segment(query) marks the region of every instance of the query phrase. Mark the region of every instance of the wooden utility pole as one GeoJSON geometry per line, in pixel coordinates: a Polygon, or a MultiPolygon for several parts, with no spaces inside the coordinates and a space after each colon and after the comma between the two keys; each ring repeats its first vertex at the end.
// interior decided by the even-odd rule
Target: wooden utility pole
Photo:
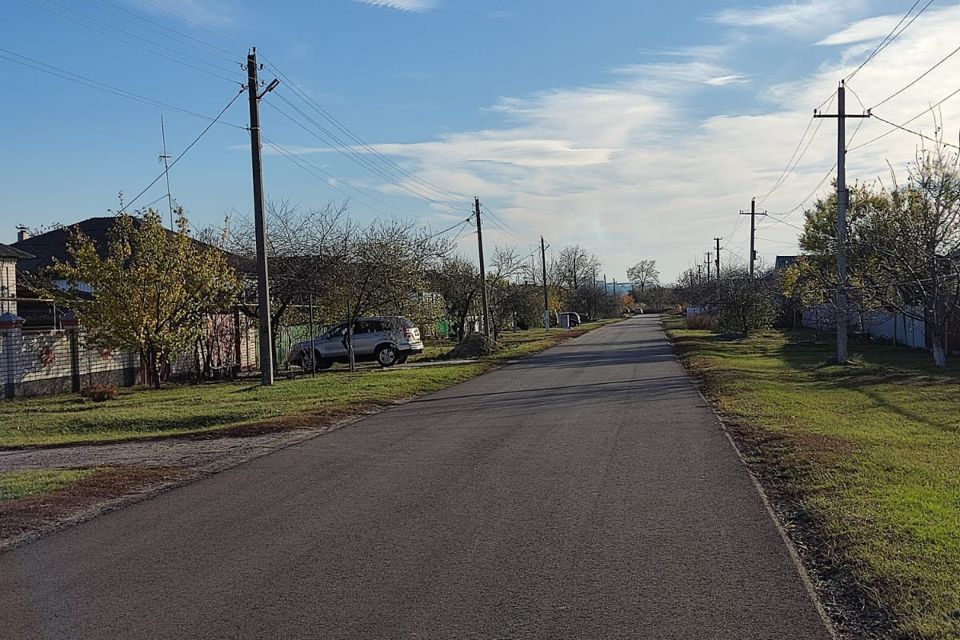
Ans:
{"type": "Polygon", "coordinates": [[[478,197],[475,197],[475,213],[478,239],[479,263],[481,286],[482,311],[483,315],[483,330],[485,335],[489,337],[490,333],[489,320],[489,311],[487,293],[486,279],[482,237],[481,214],[481,205],[478,197]]]}
{"type": "Polygon", "coordinates": [[[766,216],[768,212],[756,212],[756,199],[752,197],[751,204],[751,209],[749,212],[741,211],[741,215],[751,215],[750,244],[749,275],[753,279],[755,271],[756,253],[755,246],[756,216],[766,216]]]}
{"type": "Polygon", "coordinates": [[[262,96],[277,86],[278,80],[272,81],[262,94],[259,93],[258,74],[259,68],[256,57],[256,51],[253,47],[247,57],[248,90],[249,106],[255,226],[258,288],[259,351],[261,374],[261,384],[265,386],[272,385],[274,381],[273,352],[268,273],[268,259],[266,247],[266,227],[265,222],[260,134],[259,101],[262,96]]]}
{"type": "Polygon", "coordinates": [[[871,112],[848,115],[845,108],[845,82],[841,80],[838,90],[838,113],[833,115],[814,112],[814,118],[836,118],[838,122],[837,163],[837,220],[836,224],[837,268],[837,282],[836,305],[837,318],[836,333],[836,359],[838,363],[848,362],[847,290],[848,286],[846,253],[847,225],[846,217],[849,195],[846,185],[845,169],[846,151],[846,142],[845,123],[847,118],[871,118],[871,112]]]}
{"type": "Polygon", "coordinates": [[[721,260],[720,256],[721,248],[720,244],[721,238],[719,237],[714,238],[716,244],[715,261],[716,272],[718,281],[720,279],[721,265],[721,260]]]}
{"type": "Polygon", "coordinates": [[[542,268],[543,284],[544,306],[544,326],[548,331],[550,327],[550,316],[547,277],[547,271],[545,253],[546,245],[545,245],[543,236],[541,236],[541,248],[542,268]]]}

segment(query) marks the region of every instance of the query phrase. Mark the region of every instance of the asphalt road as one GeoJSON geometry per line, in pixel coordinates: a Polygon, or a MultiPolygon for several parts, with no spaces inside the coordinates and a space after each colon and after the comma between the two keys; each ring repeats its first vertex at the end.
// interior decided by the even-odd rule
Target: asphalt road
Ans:
{"type": "Polygon", "coordinates": [[[675,359],[654,318],[645,317],[607,327],[487,375],[60,533],[0,556],[0,637],[11,638],[474,638],[826,639],[830,637],[776,528],[732,446],[675,359]]]}

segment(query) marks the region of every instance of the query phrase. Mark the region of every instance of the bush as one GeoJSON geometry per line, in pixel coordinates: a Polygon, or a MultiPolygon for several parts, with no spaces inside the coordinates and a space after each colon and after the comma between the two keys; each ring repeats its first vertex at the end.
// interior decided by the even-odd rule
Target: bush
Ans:
{"type": "Polygon", "coordinates": [[[89,399],[95,402],[101,402],[113,399],[117,396],[118,390],[115,385],[94,384],[81,389],[80,394],[83,398],[89,399]]]}
{"type": "Polygon", "coordinates": [[[718,318],[721,331],[747,335],[756,331],[772,327],[778,312],[777,298],[763,279],[752,279],[745,273],[733,273],[722,282],[721,310],[718,318]]]}
{"type": "Polygon", "coordinates": [[[718,318],[715,316],[707,314],[697,314],[689,316],[685,316],[684,321],[686,329],[706,330],[715,331],[718,327],[718,318]]]}

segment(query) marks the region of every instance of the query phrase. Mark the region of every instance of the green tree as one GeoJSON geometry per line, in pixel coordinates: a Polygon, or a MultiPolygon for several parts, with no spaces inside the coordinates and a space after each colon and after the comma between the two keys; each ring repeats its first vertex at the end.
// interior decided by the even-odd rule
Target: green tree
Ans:
{"type": "Polygon", "coordinates": [[[69,261],[54,263],[51,271],[68,283],[67,291],[58,293],[66,305],[75,311],[91,342],[103,347],[137,351],[144,366],[144,382],[159,387],[161,364],[190,350],[206,329],[208,314],[222,312],[235,303],[240,285],[238,277],[227,263],[225,253],[189,237],[188,223],[181,209],[177,213],[177,232],[164,229],[159,213],[149,209],[139,217],[120,215],[110,230],[106,247],[98,248],[93,240],[79,232],[71,234],[68,246],[69,261]]]}

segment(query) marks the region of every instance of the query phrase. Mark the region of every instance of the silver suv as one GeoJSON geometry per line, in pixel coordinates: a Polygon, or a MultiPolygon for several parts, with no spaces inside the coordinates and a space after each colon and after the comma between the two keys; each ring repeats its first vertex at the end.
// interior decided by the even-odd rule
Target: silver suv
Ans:
{"type": "MultiPolygon", "coordinates": [[[[368,317],[355,320],[353,330],[353,347],[356,361],[376,361],[381,367],[390,367],[396,364],[403,364],[409,356],[422,353],[424,347],[419,330],[410,320],[399,316],[386,317],[368,317]]],[[[319,337],[293,345],[288,358],[288,364],[299,364],[305,371],[312,370],[315,360],[317,369],[329,369],[335,362],[347,363],[348,359],[346,343],[347,337],[347,322],[334,326],[319,337]]]]}

